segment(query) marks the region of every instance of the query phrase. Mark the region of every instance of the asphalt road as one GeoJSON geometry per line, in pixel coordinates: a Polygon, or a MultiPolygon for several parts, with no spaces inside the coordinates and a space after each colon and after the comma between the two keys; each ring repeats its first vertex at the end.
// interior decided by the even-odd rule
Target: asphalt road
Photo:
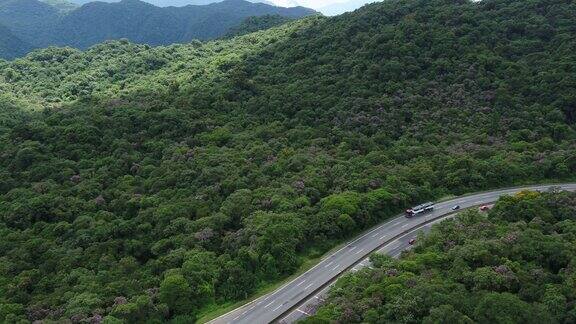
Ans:
{"type": "MultiPolygon", "coordinates": [[[[320,300],[330,284],[340,275],[349,269],[353,271],[365,266],[369,266],[367,259],[370,253],[379,250],[397,257],[406,246],[407,241],[415,236],[415,232],[432,222],[449,216],[453,213],[452,206],[459,205],[464,208],[495,202],[500,196],[513,194],[522,190],[548,190],[552,185],[536,185],[516,188],[498,190],[465,196],[437,203],[433,212],[409,218],[399,215],[375,227],[347,244],[337,251],[326,256],[315,266],[303,274],[276,290],[209,322],[216,324],[230,323],[263,324],[275,321],[292,322],[299,317],[308,313],[302,306],[314,300],[320,300]]],[[[576,191],[576,184],[553,185],[564,190],[576,191]]]]}

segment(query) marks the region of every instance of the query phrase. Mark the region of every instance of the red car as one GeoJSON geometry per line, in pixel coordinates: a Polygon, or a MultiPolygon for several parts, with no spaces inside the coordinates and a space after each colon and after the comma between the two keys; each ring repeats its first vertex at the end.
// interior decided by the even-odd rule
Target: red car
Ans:
{"type": "Polygon", "coordinates": [[[490,208],[490,206],[486,205],[484,205],[480,207],[480,211],[488,211],[490,208]]]}

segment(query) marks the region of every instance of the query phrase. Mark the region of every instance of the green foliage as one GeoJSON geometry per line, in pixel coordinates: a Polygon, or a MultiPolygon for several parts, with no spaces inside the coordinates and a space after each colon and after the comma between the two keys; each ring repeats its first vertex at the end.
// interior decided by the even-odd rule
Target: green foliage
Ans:
{"type": "Polygon", "coordinates": [[[192,291],[186,279],[181,275],[168,275],[162,282],[160,285],[159,300],[164,303],[167,304],[170,310],[174,314],[183,314],[190,313],[192,309],[192,291]]]}
{"type": "Polygon", "coordinates": [[[325,198],[321,201],[323,209],[328,211],[333,210],[337,211],[344,214],[353,215],[357,213],[359,208],[360,201],[360,197],[358,193],[354,192],[343,192],[345,193],[336,194],[329,196],[325,198]]]}
{"type": "Polygon", "coordinates": [[[476,211],[465,211],[454,219],[447,220],[433,227],[430,234],[420,239],[418,245],[399,260],[383,255],[372,255],[373,268],[340,279],[331,291],[328,299],[309,322],[322,321],[330,322],[365,323],[397,322],[408,323],[564,323],[572,321],[571,315],[575,310],[574,278],[576,274],[574,270],[576,238],[573,231],[568,229],[576,225],[574,214],[565,214],[565,210],[573,210],[576,206],[576,193],[547,193],[525,192],[512,197],[502,197],[487,217],[476,211]],[[469,257],[469,252],[484,248],[489,250],[490,258],[469,257]],[[526,215],[535,208],[539,211],[520,221],[513,219],[513,215],[526,215]],[[570,256],[560,260],[550,261],[562,255],[570,256]],[[540,214],[554,216],[543,218],[540,214]],[[560,224],[565,229],[559,230],[560,224]]]}
{"type": "MultiPolygon", "coordinates": [[[[520,183],[569,178],[576,172],[575,137],[572,94],[576,16],[572,2],[503,0],[467,1],[390,0],[336,18],[312,17],[231,39],[160,47],[133,44],[126,40],[102,43],[84,52],[70,48],[47,48],[10,62],[0,61],[0,290],[0,303],[8,321],[56,321],[87,320],[99,313],[109,321],[185,321],[206,310],[251,296],[257,289],[293,274],[308,253],[321,254],[345,239],[401,211],[409,205],[439,197],[520,183]]],[[[515,292],[524,303],[548,305],[550,315],[570,322],[576,312],[552,307],[557,300],[574,300],[569,285],[541,288],[536,280],[526,285],[527,274],[519,275],[526,259],[552,274],[540,280],[572,276],[564,270],[575,261],[565,237],[576,237],[576,226],[569,220],[571,197],[560,198],[556,207],[533,201],[530,195],[501,201],[486,221],[480,214],[461,217],[459,223],[474,230],[463,237],[456,228],[447,228],[434,249],[397,264],[402,276],[388,277],[380,296],[392,302],[383,311],[365,313],[370,318],[410,319],[473,318],[473,306],[449,303],[427,304],[431,296],[451,295],[450,300],[464,300],[468,291],[515,292]],[[437,287],[432,282],[418,295],[402,294],[406,280],[419,282],[421,270],[450,266],[445,275],[459,284],[437,287]],[[502,244],[493,238],[509,223],[517,224],[519,246],[510,246],[506,260],[498,254],[502,244]],[[488,271],[497,265],[509,270],[510,277],[501,278],[488,271]],[[454,245],[456,256],[444,255],[444,247],[454,245]],[[551,228],[562,236],[548,234],[551,228]]],[[[393,261],[378,259],[383,268],[393,261]]],[[[352,319],[364,316],[365,306],[352,319]]],[[[325,313],[340,314],[334,307],[325,313]]]]}

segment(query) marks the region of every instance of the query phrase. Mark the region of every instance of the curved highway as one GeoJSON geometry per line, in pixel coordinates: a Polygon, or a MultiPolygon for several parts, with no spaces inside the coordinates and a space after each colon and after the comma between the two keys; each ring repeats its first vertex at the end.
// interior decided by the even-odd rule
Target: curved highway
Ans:
{"type": "Polygon", "coordinates": [[[406,246],[407,241],[414,236],[416,231],[453,214],[452,206],[460,205],[462,209],[495,202],[500,196],[513,194],[523,190],[536,190],[545,191],[553,187],[565,190],[576,191],[576,183],[573,184],[545,185],[538,185],[504,189],[464,196],[446,201],[436,203],[434,211],[410,218],[399,215],[375,227],[347,244],[337,251],[326,256],[315,266],[303,274],[276,290],[215,319],[209,322],[215,324],[235,323],[258,324],[263,324],[275,321],[292,322],[298,318],[307,315],[306,310],[299,307],[320,298],[334,280],[348,270],[354,271],[363,266],[369,265],[367,259],[372,252],[380,250],[393,256],[397,256],[406,246]]]}

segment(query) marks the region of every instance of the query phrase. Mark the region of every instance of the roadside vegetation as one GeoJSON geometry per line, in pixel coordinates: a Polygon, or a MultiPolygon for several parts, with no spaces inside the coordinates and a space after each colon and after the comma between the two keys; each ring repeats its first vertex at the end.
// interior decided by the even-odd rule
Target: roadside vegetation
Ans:
{"type": "Polygon", "coordinates": [[[66,48],[38,49],[24,58],[0,64],[0,322],[47,320],[81,322],[105,318],[107,323],[176,322],[191,322],[206,311],[244,299],[261,287],[290,276],[306,259],[317,257],[338,243],[414,204],[444,196],[525,183],[573,179],[576,169],[575,97],[576,72],[575,4],[569,1],[525,0],[444,1],[436,0],[390,0],[335,18],[311,17],[274,28],[226,40],[155,48],[118,41],[97,45],[84,52],[66,48]]]}
{"type": "Polygon", "coordinates": [[[522,192],[514,196],[502,197],[487,215],[476,210],[463,212],[454,219],[448,220],[434,226],[430,234],[419,238],[417,246],[397,260],[384,255],[372,255],[373,269],[366,269],[356,274],[345,275],[331,291],[327,301],[313,318],[306,319],[303,323],[509,323],[576,323],[576,193],[550,193],[522,192]]]}

